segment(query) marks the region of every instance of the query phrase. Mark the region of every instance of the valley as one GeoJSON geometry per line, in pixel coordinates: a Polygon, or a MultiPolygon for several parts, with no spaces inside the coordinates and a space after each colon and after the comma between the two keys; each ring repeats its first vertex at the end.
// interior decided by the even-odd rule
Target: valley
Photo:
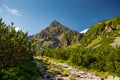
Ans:
{"type": "Polygon", "coordinates": [[[16,31],[14,26],[12,22],[11,25],[7,25],[2,21],[2,17],[0,20],[0,80],[120,80],[120,27],[120,16],[117,16],[113,18],[112,19],[100,21],[94,24],[90,27],[86,33],[80,33],[76,31],[70,29],[64,25],[59,22],[55,20],[47,27],[38,33],[31,36],[30,35],[29,37],[27,32],[25,33],[20,30],[16,31]],[[93,70],[95,72],[93,72],[89,70],[93,70]]]}

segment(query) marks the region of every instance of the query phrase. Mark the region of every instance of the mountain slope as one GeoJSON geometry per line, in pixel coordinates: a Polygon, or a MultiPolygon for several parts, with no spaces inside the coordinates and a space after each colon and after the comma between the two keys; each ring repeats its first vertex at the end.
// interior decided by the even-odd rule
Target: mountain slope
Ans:
{"type": "Polygon", "coordinates": [[[53,21],[50,25],[39,33],[31,37],[33,38],[29,40],[33,42],[37,42],[39,49],[40,47],[45,48],[56,48],[65,47],[77,42],[79,42],[82,37],[82,33],[81,35],[79,32],[71,30],[65,26],[60,23],[56,21],[53,21]]]}
{"type": "MultiPolygon", "coordinates": [[[[119,37],[120,31],[120,16],[118,16],[110,20],[107,20],[101,21],[97,23],[90,27],[88,31],[86,33],[82,34],[78,32],[71,30],[65,26],[60,23],[56,21],[54,21],[46,28],[39,33],[33,36],[29,37],[30,42],[35,42],[37,43],[39,48],[41,47],[44,48],[54,48],[69,47],[67,46],[72,47],[79,47],[77,46],[81,47],[92,48],[90,47],[95,48],[102,46],[108,45],[112,46],[113,45],[110,45],[114,40],[116,37],[119,37]]],[[[113,46],[117,46],[117,44],[113,46]]]]}
{"type": "MultiPolygon", "coordinates": [[[[88,31],[82,35],[77,32],[70,30],[56,21],[52,22],[50,26],[45,29],[41,32],[34,36],[33,35],[33,40],[38,43],[39,43],[39,47],[45,47],[44,44],[47,44],[49,45],[47,46],[49,49],[44,50],[44,55],[55,59],[57,60],[60,59],[67,63],[71,65],[76,66],[81,69],[82,68],[93,70],[94,70],[101,73],[102,71],[102,75],[105,76],[112,75],[115,76],[119,76],[120,78],[120,16],[118,16],[110,20],[107,20],[101,21],[95,24],[91,27],[90,27],[88,31]],[[59,41],[55,43],[57,43],[57,47],[54,44],[54,47],[53,46],[53,44],[48,44],[49,43],[53,42],[51,41],[59,41]],[[62,48],[54,49],[50,49],[50,48],[56,48],[58,47],[58,44],[60,44],[59,47],[63,47],[62,48]],[[79,47],[71,47],[74,45],[79,45],[79,47]],[[62,46],[66,46],[65,48],[62,46]],[[105,73],[103,72],[107,72],[107,74],[105,73]]],[[[118,77],[116,78],[119,79],[118,77]]],[[[112,78],[108,79],[109,80],[112,78]]]]}
{"type": "Polygon", "coordinates": [[[98,47],[108,45],[113,42],[116,37],[119,37],[120,33],[120,16],[118,16],[110,20],[107,20],[101,21],[95,24],[91,27],[90,28],[84,35],[84,36],[81,40],[80,42],[81,46],[81,47],[85,47],[89,48],[92,47],[96,47],[97,46],[98,47]]]}

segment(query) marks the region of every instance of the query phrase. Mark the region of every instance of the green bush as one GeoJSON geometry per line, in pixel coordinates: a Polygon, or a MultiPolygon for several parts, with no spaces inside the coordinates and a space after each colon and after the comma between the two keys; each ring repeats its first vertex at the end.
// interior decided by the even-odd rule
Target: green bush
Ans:
{"type": "Polygon", "coordinates": [[[110,46],[106,46],[108,45],[94,49],[92,48],[69,48],[65,49],[67,48],[57,49],[50,49],[46,51],[45,52],[45,56],[51,57],[56,59],[60,59],[70,62],[68,63],[76,66],[80,66],[88,69],[93,69],[97,71],[103,72],[107,72],[112,73],[118,75],[119,75],[120,69],[118,66],[120,66],[120,47],[118,47],[115,49],[114,49],[110,46]]]}
{"type": "Polygon", "coordinates": [[[35,80],[38,75],[41,75],[38,73],[40,73],[38,69],[37,67],[36,69],[36,65],[33,58],[33,53],[35,53],[34,47],[32,46],[35,46],[31,44],[28,40],[28,34],[23,32],[20,30],[21,31],[16,31],[14,27],[13,28],[13,24],[12,22],[10,27],[10,25],[7,26],[3,21],[2,23],[2,19],[0,19],[0,80],[35,80]]]}

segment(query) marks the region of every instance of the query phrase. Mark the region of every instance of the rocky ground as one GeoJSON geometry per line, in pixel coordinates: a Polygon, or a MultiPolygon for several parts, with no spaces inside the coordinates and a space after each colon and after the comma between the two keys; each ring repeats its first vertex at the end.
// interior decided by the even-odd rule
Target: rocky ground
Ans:
{"type": "Polygon", "coordinates": [[[114,41],[112,41],[114,42],[110,44],[114,49],[116,46],[120,46],[120,37],[116,37],[114,41]]]}
{"type": "Polygon", "coordinates": [[[120,78],[111,76],[107,77],[109,78],[101,77],[93,73],[85,72],[81,70],[79,70],[75,68],[74,68],[71,66],[61,63],[55,62],[50,60],[44,59],[44,63],[43,63],[40,61],[37,62],[37,66],[40,70],[43,76],[41,76],[37,79],[40,80],[120,80],[120,78]]]}

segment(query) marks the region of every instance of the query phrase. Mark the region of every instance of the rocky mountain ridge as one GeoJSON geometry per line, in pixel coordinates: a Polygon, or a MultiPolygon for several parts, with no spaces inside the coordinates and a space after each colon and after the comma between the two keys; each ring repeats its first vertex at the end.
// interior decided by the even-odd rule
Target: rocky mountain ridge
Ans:
{"type": "Polygon", "coordinates": [[[110,20],[107,20],[101,21],[91,26],[87,32],[83,34],[76,31],[71,30],[67,27],[63,25],[57,21],[56,20],[54,21],[46,28],[39,33],[29,38],[30,41],[32,42],[36,42],[38,44],[38,48],[50,48],[55,49],[53,48],[69,47],[67,46],[72,47],[84,47],[91,48],[89,47],[95,48],[106,45],[110,45],[111,46],[110,44],[113,42],[116,37],[119,37],[120,31],[120,16],[118,16],[110,20]]]}
{"type": "Polygon", "coordinates": [[[77,42],[79,42],[83,35],[76,31],[71,30],[57,21],[53,21],[50,25],[39,33],[33,36],[31,37],[33,38],[29,37],[29,40],[32,42],[36,42],[37,43],[39,48],[56,48],[65,47],[77,42]]]}

